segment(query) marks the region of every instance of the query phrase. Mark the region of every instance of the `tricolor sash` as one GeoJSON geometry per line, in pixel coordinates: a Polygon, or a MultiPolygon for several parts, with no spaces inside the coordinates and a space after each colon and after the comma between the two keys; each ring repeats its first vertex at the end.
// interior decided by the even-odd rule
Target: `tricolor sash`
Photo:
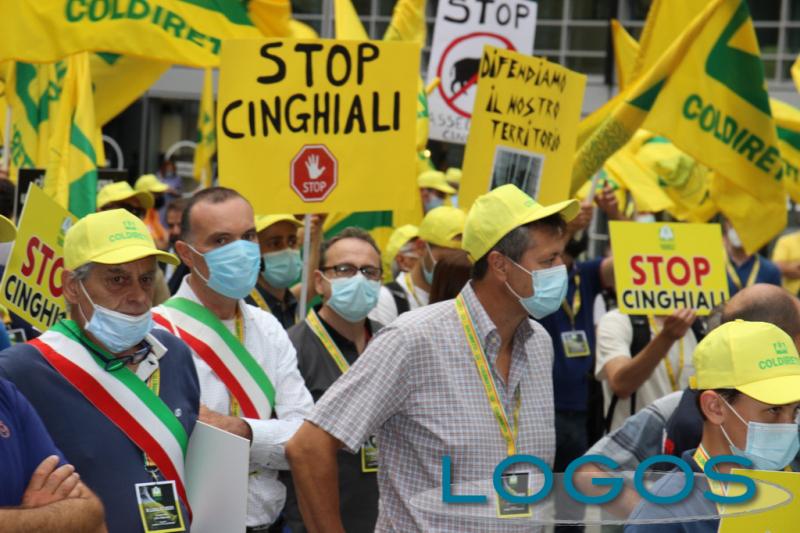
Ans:
{"type": "Polygon", "coordinates": [[[217,375],[240,405],[242,414],[245,418],[264,419],[270,418],[275,400],[275,390],[269,378],[262,367],[248,351],[240,340],[211,312],[201,305],[188,299],[180,297],[174,297],[163,303],[165,314],[153,313],[155,322],[181,338],[217,375]]]}
{"type": "Polygon", "coordinates": [[[110,372],[104,369],[102,360],[85,345],[99,352],[101,349],[82,336],[76,326],[71,328],[71,321],[62,320],[29,344],[36,348],[53,368],[113,423],[152,460],[165,479],[175,481],[179,496],[191,514],[185,488],[184,466],[188,437],[184,428],[168,406],[138,377],[126,367],[110,372]]]}

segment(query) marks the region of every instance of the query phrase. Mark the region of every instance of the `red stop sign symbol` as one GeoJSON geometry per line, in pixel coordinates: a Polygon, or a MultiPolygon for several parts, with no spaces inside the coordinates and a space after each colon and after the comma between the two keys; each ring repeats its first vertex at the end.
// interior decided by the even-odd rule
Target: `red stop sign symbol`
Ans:
{"type": "Polygon", "coordinates": [[[305,145],[291,161],[290,178],[291,187],[304,202],[319,202],[325,200],[338,183],[338,175],[337,160],[325,145],[305,145]]]}

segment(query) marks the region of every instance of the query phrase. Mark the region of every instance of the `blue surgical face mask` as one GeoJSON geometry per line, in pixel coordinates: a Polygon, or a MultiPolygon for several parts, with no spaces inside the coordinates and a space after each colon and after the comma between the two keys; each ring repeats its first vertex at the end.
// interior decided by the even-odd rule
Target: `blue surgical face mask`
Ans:
{"type": "Polygon", "coordinates": [[[421,267],[424,279],[428,285],[432,285],[435,268],[437,261],[433,256],[430,247],[427,242],[425,243],[426,249],[426,254],[430,256],[433,266],[429,272],[425,267],[424,257],[421,261],[421,267]]]}
{"type": "Polygon", "coordinates": [[[194,268],[194,273],[207,284],[209,288],[222,295],[232,299],[241,299],[247,296],[255,286],[260,266],[260,253],[258,245],[254,242],[242,240],[238,240],[202,254],[189,245],[195,253],[203,256],[209,271],[209,279],[204,277],[194,268]]]}
{"type": "Polygon", "coordinates": [[[427,201],[425,201],[424,206],[425,213],[426,213],[434,209],[443,205],[444,203],[444,199],[435,195],[431,195],[427,201]]]}
{"type": "Polygon", "coordinates": [[[738,413],[724,398],[720,397],[741,422],[747,426],[746,448],[742,450],[734,445],[724,428],[720,426],[733,454],[739,456],[744,457],[752,461],[754,469],[760,470],[777,471],[783,470],[796,456],[800,448],[800,439],[798,435],[798,423],[779,423],[774,424],[745,421],[738,413]]]}
{"type": "Polygon", "coordinates": [[[331,284],[331,295],[326,304],[344,319],[350,322],[362,321],[377,304],[380,287],[380,282],[366,279],[360,272],[354,276],[349,278],[336,278],[332,280],[325,278],[331,284]]]}
{"type": "Polygon", "coordinates": [[[284,289],[292,285],[299,278],[302,268],[302,261],[299,250],[288,248],[277,252],[266,253],[261,256],[263,261],[264,266],[261,273],[264,280],[272,286],[279,289],[284,289]]]}
{"type": "Polygon", "coordinates": [[[78,308],[86,322],[84,329],[90,333],[107,349],[113,354],[118,354],[142,342],[153,326],[151,310],[137,316],[130,315],[114,311],[94,303],[81,281],[80,286],[93,308],[93,314],[88,321],[79,304],[78,308]]]}
{"type": "Polygon", "coordinates": [[[520,297],[506,281],[506,286],[519,300],[524,309],[532,316],[537,319],[543,318],[557,311],[566,295],[568,284],[568,275],[565,265],[560,265],[531,272],[512,260],[508,259],[515,265],[531,275],[532,279],[533,294],[528,297],[520,297]]]}

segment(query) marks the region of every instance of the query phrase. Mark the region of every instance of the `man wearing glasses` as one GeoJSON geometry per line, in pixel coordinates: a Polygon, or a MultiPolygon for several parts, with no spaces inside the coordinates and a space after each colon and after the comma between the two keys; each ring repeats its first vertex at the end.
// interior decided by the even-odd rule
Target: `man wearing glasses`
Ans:
{"type": "MultiPolygon", "coordinates": [[[[367,319],[367,315],[376,304],[382,275],[380,251],[371,236],[360,228],[350,227],[323,243],[321,248],[319,269],[314,273],[315,291],[323,297],[323,305],[309,311],[306,319],[289,330],[289,336],[297,351],[299,369],[315,401],[319,399],[336,380],[349,369],[363,351],[373,335],[382,325],[367,319]]],[[[377,461],[377,448],[374,436],[370,436],[355,455],[340,451],[338,455],[340,508],[346,532],[374,532],[378,512],[377,461]]],[[[305,532],[292,484],[289,488],[285,513],[293,533],[305,532]]]]}
{"type": "Polygon", "coordinates": [[[285,488],[278,478],[278,471],[289,469],[283,446],[300,426],[314,404],[298,371],[295,350],[282,326],[272,314],[244,302],[255,286],[261,262],[254,212],[249,202],[233,189],[212,186],[197,193],[189,201],[183,215],[180,239],[175,243],[176,250],[191,273],[186,276],[175,296],[154,310],[154,318],[158,324],[181,337],[192,348],[201,388],[201,421],[247,439],[251,442],[247,521],[248,532],[283,530],[279,515],[285,500],[285,488]]]}
{"type": "Polygon", "coordinates": [[[198,415],[200,391],[191,353],[183,342],[163,331],[152,331],[151,301],[157,261],[177,263],[177,257],[157,249],[143,222],[125,210],[118,209],[87,215],[67,231],[64,241],[63,277],[58,286],[68,303],[70,319],[61,320],[39,337],[26,344],[19,344],[0,353],[0,376],[11,381],[36,409],[58,448],[75,467],[84,483],[99,496],[105,506],[109,531],[132,532],[153,531],[152,517],[161,516],[171,531],[188,531],[190,526],[184,475],[184,452],[198,415]],[[148,514],[141,494],[160,494],[159,503],[148,502],[148,514]]]}

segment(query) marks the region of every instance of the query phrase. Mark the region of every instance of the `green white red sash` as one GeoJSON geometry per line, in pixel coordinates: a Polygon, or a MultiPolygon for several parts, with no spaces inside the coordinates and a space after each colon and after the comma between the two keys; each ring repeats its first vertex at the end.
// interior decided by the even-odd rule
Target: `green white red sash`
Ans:
{"type": "Polygon", "coordinates": [[[188,438],[184,428],[168,406],[138,377],[126,367],[112,372],[104,370],[103,361],[82,343],[89,342],[71,321],[61,321],[29,344],[36,348],[52,367],[113,423],[153,461],[165,479],[175,481],[178,494],[191,514],[185,488],[184,465],[188,438]]]}
{"type": "Polygon", "coordinates": [[[201,305],[188,299],[174,296],[163,304],[164,313],[153,312],[153,317],[155,322],[183,339],[197,355],[209,366],[225,385],[230,393],[240,404],[242,415],[247,418],[270,419],[275,399],[275,390],[269,378],[262,367],[248,351],[240,340],[211,312],[201,305]]]}

